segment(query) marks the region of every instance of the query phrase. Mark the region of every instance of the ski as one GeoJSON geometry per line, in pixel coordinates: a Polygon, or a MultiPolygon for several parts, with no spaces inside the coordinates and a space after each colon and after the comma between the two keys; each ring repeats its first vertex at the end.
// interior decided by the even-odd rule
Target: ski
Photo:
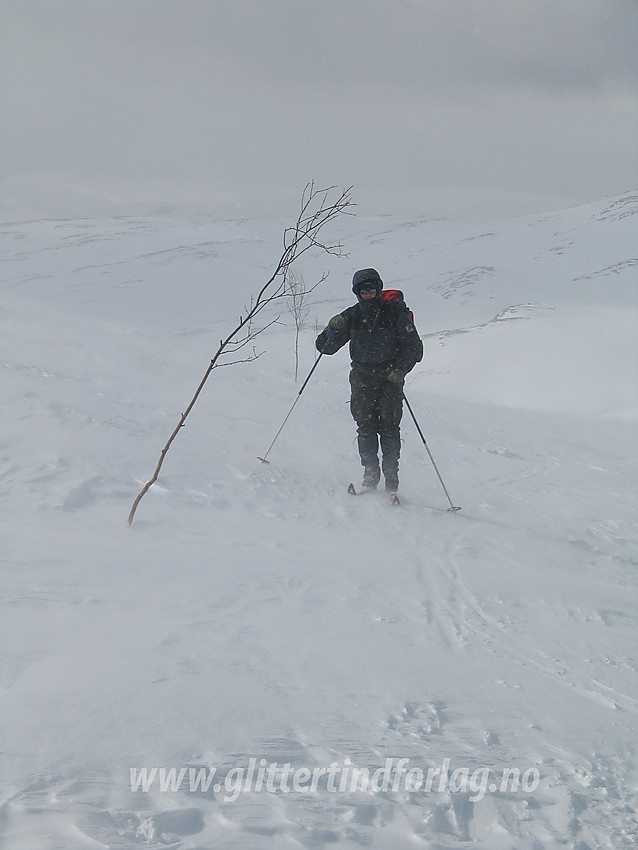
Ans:
{"type": "Polygon", "coordinates": [[[353,483],[350,483],[348,487],[347,492],[352,495],[357,496],[364,495],[370,493],[375,493],[377,492],[376,488],[363,488],[358,490],[353,483]]]}
{"type": "MultiPolygon", "coordinates": [[[[378,491],[374,488],[365,488],[357,490],[354,484],[350,483],[347,489],[347,492],[352,495],[357,496],[364,495],[368,493],[377,493],[378,491]]],[[[400,500],[396,492],[390,492],[385,494],[389,499],[391,505],[396,506],[400,506],[400,500]]]]}

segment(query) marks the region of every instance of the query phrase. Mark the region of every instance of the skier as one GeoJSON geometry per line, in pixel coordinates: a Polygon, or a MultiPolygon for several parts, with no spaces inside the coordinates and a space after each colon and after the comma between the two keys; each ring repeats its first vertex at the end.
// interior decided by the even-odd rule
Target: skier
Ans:
{"type": "Polygon", "coordinates": [[[331,318],[327,326],[316,339],[316,348],[326,354],[333,354],[350,342],[351,370],[350,375],[352,415],[357,424],[359,453],[364,472],[362,485],[364,489],[377,489],[381,472],[378,459],[379,437],[382,453],[382,464],[386,492],[394,494],[399,486],[400,425],[403,409],[403,386],[405,376],[423,357],[423,345],[414,325],[412,316],[405,304],[401,293],[395,290],[382,294],[383,283],[379,274],[374,268],[355,271],[352,288],[358,303],[331,318]]]}

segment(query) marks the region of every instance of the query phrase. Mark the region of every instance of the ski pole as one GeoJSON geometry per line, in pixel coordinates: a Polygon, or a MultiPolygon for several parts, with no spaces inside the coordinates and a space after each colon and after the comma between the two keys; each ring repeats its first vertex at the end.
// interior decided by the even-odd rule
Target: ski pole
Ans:
{"type": "Polygon", "coordinates": [[[403,394],[403,398],[410,413],[430,459],[448,500],[450,504],[448,511],[455,512],[461,510],[461,506],[454,506],[444,482],[421,429],[413,411],[404,392],[403,394]]]}
{"type": "Polygon", "coordinates": [[[315,362],[299,391],[290,409],[284,419],[280,427],[263,457],[257,457],[263,463],[270,463],[267,459],[269,454],[295,407],[319,362],[328,344],[334,333],[334,329],[330,333],[315,362]]]}

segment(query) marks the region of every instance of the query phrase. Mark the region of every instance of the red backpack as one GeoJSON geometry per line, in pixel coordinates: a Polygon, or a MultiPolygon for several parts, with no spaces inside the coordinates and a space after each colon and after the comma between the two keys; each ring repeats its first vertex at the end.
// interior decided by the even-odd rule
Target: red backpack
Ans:
{"type": "Polygon", "coordinates": [[[414,323],[414,316],[412,311],[407,308],[402,291],[394,289],[384,290],[381,293],[381,300],[399,302],[408,312],[411,322],[414,323]]]}

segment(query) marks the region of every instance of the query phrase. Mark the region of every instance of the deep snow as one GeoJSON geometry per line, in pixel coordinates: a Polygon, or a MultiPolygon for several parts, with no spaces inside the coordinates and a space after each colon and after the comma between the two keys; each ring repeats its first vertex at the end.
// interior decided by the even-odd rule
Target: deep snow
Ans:
{"type": "Polygon", "coordinates": [[[264,353],[256,362],[216,370],[169,454],[159,481],[141,502],[133,528],[126,527],[128,511],[223,336],[272,267],[286,222],[138,219],[39,221],[2,225],[4,572],[2,591],[3,845],[14,850],[112,848],[459,847],[511,850],[622,848],[638,845],[636,810],[636,370],[637,193],[557,213],[506,220],[460,221],[343,218],[336,228],[349,257],[305,256],[300,269],[309,285],[326,269],[331,275],[314,293],[301,347],[301,379],[313,364],[315,327],[352,302],[349,280],[356,267],[376,266],[388,285],[403,289],[425,343],[425,358],[408,378],[406,391],[460,514],[452,515],[413,424],[404,416],[400,510],[378,498],[352,499],[345,487],[360,474],[348,404],[347,351],[322,360],[264,467],[259,461],[295,397],[293,321],[287,313],[257,341],[264,353]],[[409,768],[490,769],[490,781],[507,768],[539,771],[538,787],[473,794],[468,788],[331,791],[323,779],[315,790],[216,792],[130,790],[130,768],[217,768],[220,776],[252,763],[313,769],[338,764],[380,769],[388,759],[409,759],[409,768]]]}

